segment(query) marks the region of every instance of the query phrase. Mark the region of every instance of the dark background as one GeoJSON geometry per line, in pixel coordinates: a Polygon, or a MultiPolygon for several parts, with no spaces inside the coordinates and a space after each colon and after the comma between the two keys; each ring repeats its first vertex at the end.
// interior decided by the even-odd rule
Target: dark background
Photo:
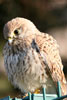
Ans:
{"type": "Polygon", "coordinates": [[[0,98],[3,97],[10,95],[12,97],[14,97],[18,95],[20,93],[16,91],[18,90],[16,89],[12,86],[8,80],[6,75],[5,72],[3,61],[3,57],[2,53],[3,47],[5,43],[5,41],[3,37],[3,28],[5,23],[13,18],[18,17],[23,17],[29,19],[36,25],[39,30],[43,32],[47,32],[47,33],[52,35],[57,41],[59,45],[60,54],[63,62],[64,68],[64,72],[66,77],[67,75],[67,1],[65,0],[0,0],[0,98]]]}

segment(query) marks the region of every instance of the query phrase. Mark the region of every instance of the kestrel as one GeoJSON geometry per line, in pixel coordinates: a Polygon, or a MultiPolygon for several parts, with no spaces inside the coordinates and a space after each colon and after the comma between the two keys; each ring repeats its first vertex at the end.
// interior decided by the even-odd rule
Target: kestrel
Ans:
{"type": "Polygon", "coordinates": [[[61,84],[61,88],[62,94],[63,95],[67,94],[66,86],[66,82],[65,77],[63,71],[63,67],[59,53],[58,45],[55,39],[51,36],[45,33],[40,32],[36,27],[31,21],[24,18],[20,18],[18,17],[14,19],[13,19],[5,24],[3,32],[4,34],[4,38],[8,40],[4,47],[3,53],[4,55],[4,61],[6,69],[8,76],[8,78],[14,86],[19,88],[20,89],[22,93],[32,92],[33,93],[38,89],[42,89],[40,88],[45,87],[47,93],[57,93],[57,83],[59,80],[61,84]]]}

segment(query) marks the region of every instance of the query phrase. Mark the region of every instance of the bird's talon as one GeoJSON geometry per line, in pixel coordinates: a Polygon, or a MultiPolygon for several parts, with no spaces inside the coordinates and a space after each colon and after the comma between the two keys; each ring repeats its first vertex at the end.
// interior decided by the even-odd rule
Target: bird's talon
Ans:
{"type": "Polygon", "coordinates": [[[38,90],[35,90],[34,94],[40,94],[40,89],[36,89],[38,90]]]}
{"type": "Polygon", "coordinates": [[[28,93],[27,93],[22,97],[24,98],[28,96],[28,93]]]}

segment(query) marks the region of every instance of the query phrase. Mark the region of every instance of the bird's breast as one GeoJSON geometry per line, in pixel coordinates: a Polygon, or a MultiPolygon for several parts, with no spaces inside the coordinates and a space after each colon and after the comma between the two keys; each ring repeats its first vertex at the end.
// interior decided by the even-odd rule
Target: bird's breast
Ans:
{"type": "MultiPolygon", "coordinates": [[[[19,87],[19,89],[23,92],[27,92],[31,91],[29,92],[34,92],[36,89],[41,87],[42,86],[47,87],[47,91],[48,91],[49,88],[48,87],[50,87],[51,86],[46,86],[50,84],[49,78],[46,72],[46,67],[43,62],[44,61],[46,60],[41,58],[43,57],[43,58],[46,56],[42,55],[40,55],[39,52],[35,51],[37,50],[33,48],[32,47],[27,49],[27,48],[23,50],[22,51],[16,48],[17,49],[13,49],[7,45],[6,46],[4,50],[4,60],[6,69],[8,76],[8,78],[12,83],[15,87],[19,87]],[[15,50],[14,52],[12,51],[15,50]]],[[[42,52],[40,53],[42,54],[42,52]]]]}
{"type": "Polygon", "coordinates": [[[40,87],[41,86],[41,82],[42,84],[46,82],[46,73],[44,69],[44,67],[41,62],[39,55],[33,48],[29,48],[28,50],[24,51],[20,52],[22,51],[17,50],[17,52],[12,52],[12,49],[10,49],[7,51],[9,52],[4,55],[4,60],[8,76],[9,80],[16,86],[18,86],[21,90],[22,92],[23,90],[30,91],[34,91],[35,89],[40,87]]]}

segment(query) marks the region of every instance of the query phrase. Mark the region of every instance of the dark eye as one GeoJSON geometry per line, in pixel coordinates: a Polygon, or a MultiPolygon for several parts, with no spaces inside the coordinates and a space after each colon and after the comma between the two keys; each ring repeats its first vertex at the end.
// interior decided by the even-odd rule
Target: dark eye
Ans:
{"type": "Polygon", "coordinates": [[[19,33],[17,29],[16,31],[15,29],[14,34],[18,35],[19,33]]]}

